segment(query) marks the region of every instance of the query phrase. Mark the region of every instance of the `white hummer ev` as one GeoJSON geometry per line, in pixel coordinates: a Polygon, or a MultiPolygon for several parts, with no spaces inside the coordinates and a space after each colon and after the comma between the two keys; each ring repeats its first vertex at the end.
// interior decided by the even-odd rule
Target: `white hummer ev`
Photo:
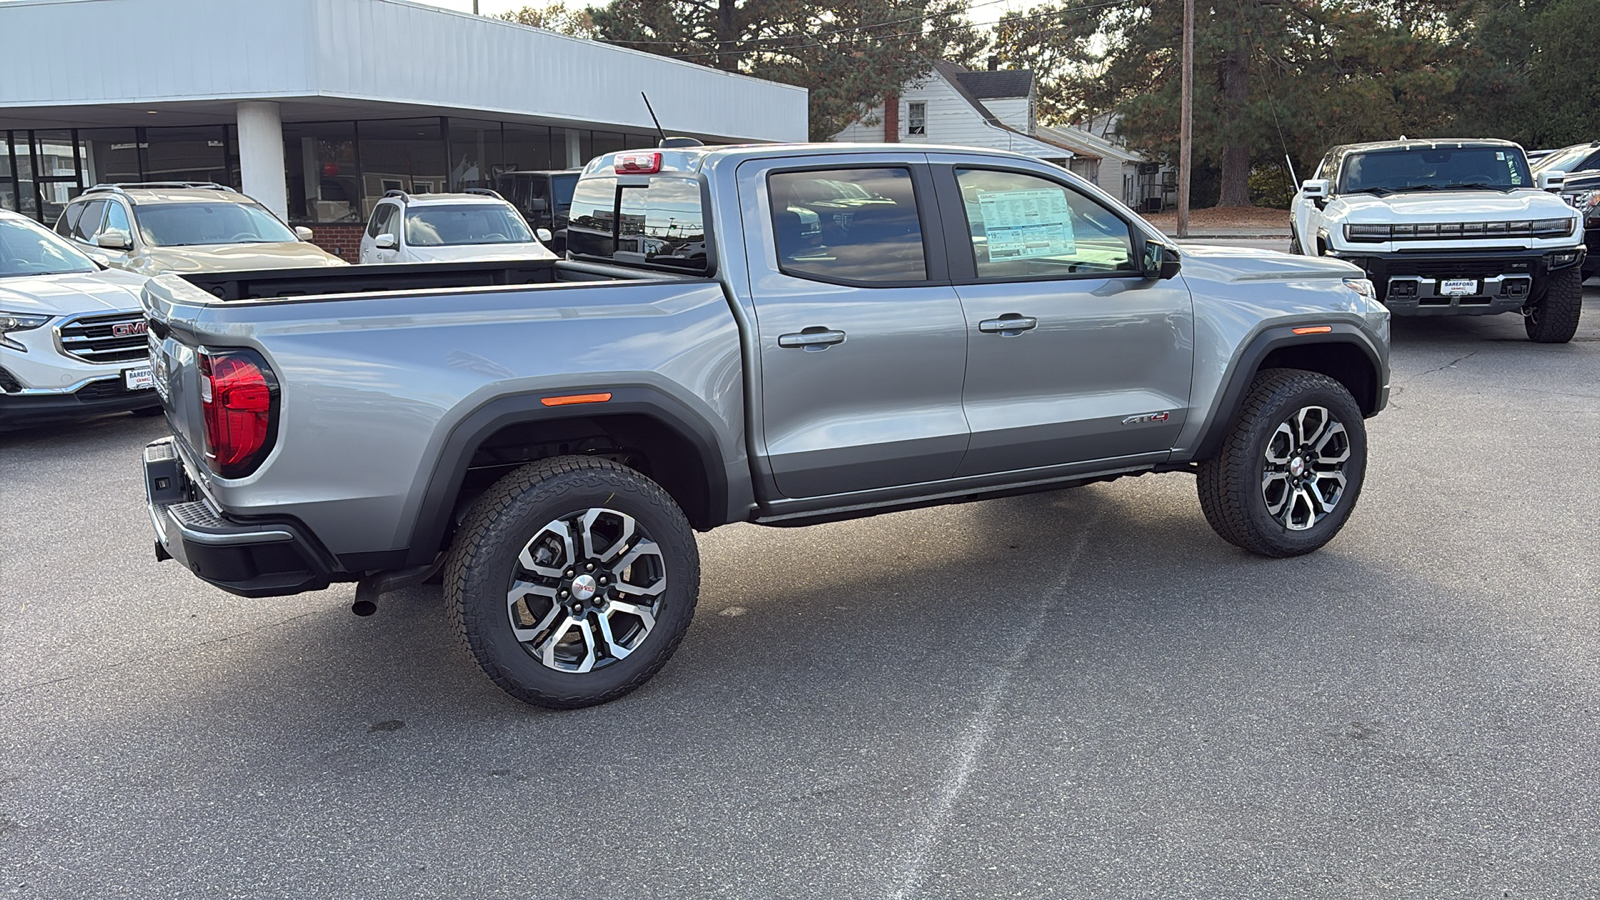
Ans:
{"type": "Polygon", "coordinates": [[[1583,228],[1577,212],[1559,197],[1564,173],[1550,170],[1533,177],[1521,146],[1498,140],[1403,140],[1335,146],[1322,160],[1312,178],[1303,182],[1293,201],[1291,253],[1342,258],[1366,270],[1380,299],[1396,315],[1479,315],[1520,312],[1531,341],[1564,344],[1576,334],[1582,303],[1583,228]]]}

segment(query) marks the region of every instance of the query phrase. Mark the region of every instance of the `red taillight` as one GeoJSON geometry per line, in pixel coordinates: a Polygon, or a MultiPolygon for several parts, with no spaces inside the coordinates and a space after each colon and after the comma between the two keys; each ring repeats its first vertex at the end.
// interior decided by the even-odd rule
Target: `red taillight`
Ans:
{"type": "Polygon", "coordinates": [[[275,423],[275,383],[270,368],[249,350],[199,354],[200,387],[206,436],[206,459],[211,470],[225,477],[240,477],[249,474],[270,449],[275,423]]]}
{"type": "Polygon", "coordinates": [[[614,159],[614,171],[619,174],[655,174],[660,172],[662,161],[662,154],[658,152],[619,153],[614,159]]]}

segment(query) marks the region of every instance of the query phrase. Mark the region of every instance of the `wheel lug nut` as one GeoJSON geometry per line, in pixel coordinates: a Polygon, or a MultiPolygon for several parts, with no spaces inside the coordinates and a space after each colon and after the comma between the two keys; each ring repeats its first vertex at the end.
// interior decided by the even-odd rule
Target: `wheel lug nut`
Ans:
{"type": "Polygon", "coordinates": [[[570,593],[564,589],[559,592],[559,596],[563,597],[567,597],[570,593]]]}
{"type": "Polygon", "coordinates": [[[585,567],[586,571],[592,571],[595,569],[595,565],[592,563],[588,563],[585,567]]]}

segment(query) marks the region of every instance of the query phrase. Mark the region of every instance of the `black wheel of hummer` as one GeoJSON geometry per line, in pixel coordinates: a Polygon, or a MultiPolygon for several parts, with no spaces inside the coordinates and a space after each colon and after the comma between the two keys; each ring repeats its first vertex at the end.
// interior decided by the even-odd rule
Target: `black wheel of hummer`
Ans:
{"type": "Polygon", "coordinates": [[[527,704],[555,708],[574,708],[607,702],[634,690],[653,676],[675,651],[690,623],[698,595],[699,559],[693,533],[682,511],[664,490],[640,473],[604,458],[566,456],[531,463],[504,477],[473,505],[453,543],[445,569],[444,590],[449,617],[480,667],[502,689],[527,704]]]}
{"type": "Polygon", "coordinates": [[[1544,296],[1523,308],[1525,330],[1530,340],[1541,343],[1565,343],[1570,341],[1576,333],[1582,310],[1582,273],[1574,267],[1548,275],[1544,296]]]}
{"type": "Polygon", "coordinates": [[[1363,484],[1367,443],[1361,411],[1344,385],[1322,374],[1292,369],[1270,369],[1258,373],[1217,456],[1201,463],[1197,479],[1198,495],[1208,522],[1222,538],[1250,552],[1269,557],[1297,556],[1318,549],[1338,533],[1353,509],[1363,484]]]}

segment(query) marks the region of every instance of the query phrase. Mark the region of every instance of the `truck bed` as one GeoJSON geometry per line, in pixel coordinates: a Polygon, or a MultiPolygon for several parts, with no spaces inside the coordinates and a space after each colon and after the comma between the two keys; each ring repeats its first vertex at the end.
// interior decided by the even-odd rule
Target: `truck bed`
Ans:
{"type": "Polygon", "coordinates": [[[561,282],[610,281],[671,281],[704,280],[676,274],[562,260],[530,260],[523,262],[473,262],[409,263],[186,274],[176,276],[224,301],[396,291],[418,291],[451,288],[534,285],[561,282]]]}

